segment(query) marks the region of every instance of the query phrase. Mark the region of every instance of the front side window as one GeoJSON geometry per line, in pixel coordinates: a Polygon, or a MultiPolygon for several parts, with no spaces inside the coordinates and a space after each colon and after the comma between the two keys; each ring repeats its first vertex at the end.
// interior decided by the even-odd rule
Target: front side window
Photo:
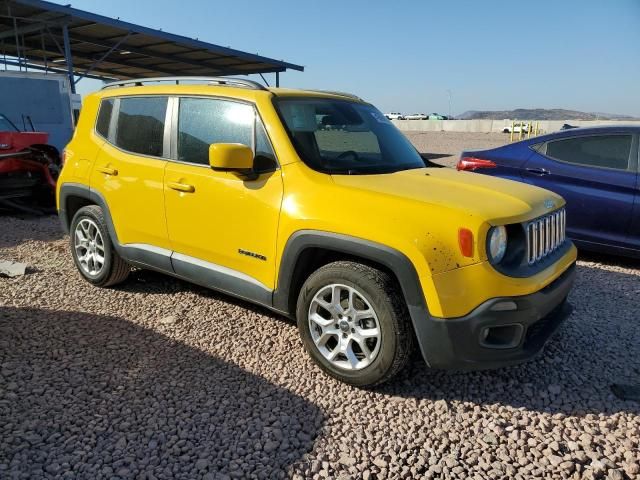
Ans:
{"type": "Polygon", "coordinates": [[[263,124],[259,117],[256,117],[256,139],[255,156],[254,171],[259,172],[274,170],[277,166],[277,162],[276,157],[263,124]]]}
{"type": "Polygon", "coordinates": [[[253,132],[255,117],[255,112],[253,107],[247,104],[236,102],[215,99],[197,98],[181,98],[179,105],[178,134],[178,159],[182,161],[209,165],[208,153],[210,144],[217,143],[240,143],[253,148],[253,132]]]}
{"type": "Polygon", "coordinates": [[[276,99],[276,106],[285,123],[292,142],[302,160],[313,169],[331,174],[365,174],[388,173],[402,170],[425,167],[424,162],[416,150],[406,138],[381,112],[371,105],[348,101],[318,98],[276,99]]]}
{"type": "Polygon", "coordinates": [[[632,135],[618,134],[599,135],[575,137],[548,142],[546,146],[546,155],[557,160],[585,166],[610,168],[621,170],[628,170],[630,153],[632,141],[632,135]]]}
{"type": "Polygon", "coordinates": [[[157,157],[163,157],[163,142],[167,97],[121,97],[116,128],[115,145],[129,152],[139,154],[157,157]]]}

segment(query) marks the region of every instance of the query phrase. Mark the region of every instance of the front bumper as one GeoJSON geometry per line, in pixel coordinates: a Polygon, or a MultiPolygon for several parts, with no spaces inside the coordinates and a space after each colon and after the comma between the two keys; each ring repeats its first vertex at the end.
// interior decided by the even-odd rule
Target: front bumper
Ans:
{"type": "Polygon", "coordinates": [[[424,357],[429,366],[435,368],[462,370],[475,369],[496,368],[525,361],[539,353],[549,338],[570,314],[572,310],[566,299],[574,281],[576,268],[574,263],[561,275],[551,283],[539,291],[532,294],[522,296],[493,298],[483,303],[466,316],[449,319],[444,319],[427,316],[423,321],[414,322],[417,338],[424,357]]]}

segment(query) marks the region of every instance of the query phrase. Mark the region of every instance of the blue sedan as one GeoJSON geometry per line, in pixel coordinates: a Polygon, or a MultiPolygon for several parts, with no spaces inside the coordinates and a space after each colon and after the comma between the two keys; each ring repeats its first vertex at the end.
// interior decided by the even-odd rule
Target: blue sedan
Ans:
{"type": "Polygon", "coordinates": [[[466,170],[528,183],[553,191],[564,197],[567,203],[567,234],[580,248],[621,255],[640,257],[640,167],[639,150],[640,126],[604,126],[589,128],[575,128],[529,139],[489,150],[463,152],[457,166],[458,170],[466,170]]]}

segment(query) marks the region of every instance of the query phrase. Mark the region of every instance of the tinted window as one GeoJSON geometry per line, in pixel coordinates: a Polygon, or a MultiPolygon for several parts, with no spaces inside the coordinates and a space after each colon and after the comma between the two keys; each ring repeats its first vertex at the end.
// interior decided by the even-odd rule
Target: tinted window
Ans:
{"type": "Polygon", "coordinates": [[[316,98],[277,100],[276,104],[286,124],[288,132],[299,155],[310,167],[320,171],[337,174],[365,174],[388,173],[402,170],[425,167],[424,162],[416,150],[407,139],[384,115],[371,105],[348,101],[316,98]]]}
{"type": "Polygon", "coordinates": [[[96,125],[96,130],[102,137],[107,138],[108,136],[109,126],[113,109],[114,99],[109,99],[107,100],[102,100],[100,107],[96,125]]]}
{"type": "Polygon", "coordinates": [[[629,158],[632,140],[632,135],[599,135],[593,136],[576,137],[556,141],[548,142],[546,146],[546,152],[547,156],[563,161],[581,165],[603,167],[624,170],[629,169],[629,158]]]}
{"type": "Polygon", "coordinates": [[[118,116],[116,135],[116,146],[133,153],[159,157],[163,156],[163,140],[165,117],[167,102],[167,97],[130,97],[120,99],[120,104],[118,116]]]}
{"type": "Polygon", "coordinates": [[[278,167],[275,154],[270,143],[264,127],[259,117],[256,118],[256,153],[254,169],[258,172],[272,170],[278,167]]]}
{"type": "Polygon", "coordinates": [[[255,115],[253,107],[242,103],[213,99],[195,98],[181,98],[179,106],[178,135],[178,160],[194,163],[208,164],[208,153],[209,145],[213,143],[240,143],[253,148],[253,130],[255,115]]]}

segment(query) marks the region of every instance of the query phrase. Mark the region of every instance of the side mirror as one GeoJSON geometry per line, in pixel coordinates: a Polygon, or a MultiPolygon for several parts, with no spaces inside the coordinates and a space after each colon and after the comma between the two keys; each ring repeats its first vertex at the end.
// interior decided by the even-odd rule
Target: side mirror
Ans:
{"type": "Polygon", "coordinates": [[[237,143],[214,143],[209,146],[209,164],[213,169],[237,171],[250,171],[253,169],[254,157],[253,149],[245,145],[237,143]]]}

